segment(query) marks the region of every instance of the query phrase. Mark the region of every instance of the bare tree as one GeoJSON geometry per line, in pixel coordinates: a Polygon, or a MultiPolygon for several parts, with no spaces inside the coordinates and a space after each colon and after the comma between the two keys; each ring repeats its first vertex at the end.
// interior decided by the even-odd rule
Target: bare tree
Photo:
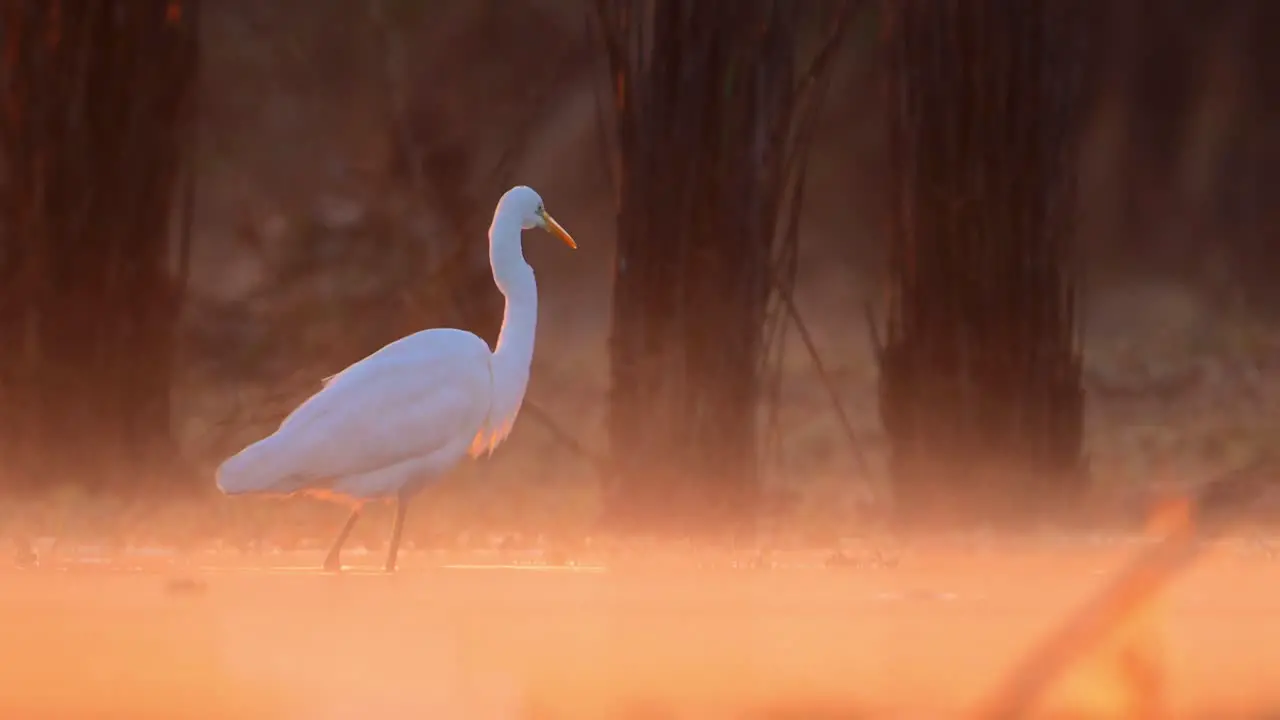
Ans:
{"type": "Polygon", "coordinates": [[[1048,508],[1078,495],[1086,477],[1080,467],[1083,405],[1080,358],[1076,340],[1075,280],[1072,256],[1075,132],[1082,60],[1078,45],[1086,21],[1079,7],[1063,0],[975,0],[943,3],[907,0],[885,3],[890,32],[890,142],[895,179],[892,187],[889,327],[882,355],[881,413],[891,444],[891,464],[898,508],[905,519],[1005,520],[1048,508]]]}
{"type": "Polygon", "coordinates": [[[757,425],[769,303],[793,257],[794,223],[789,211],[801,202],[804,150],[816,89],[849,3],[793,3],[756,0],[725,2],[597,0],[615,101],[614,138],[617,146],[618,236],[611,345],[612,389],[609,426],[616,481],[610,499],[614,519],[625,526],[662,530],[739,529],[751,517],[757,494],[757,425]],[[801,67],[799,46],[814,20],[825,20],[819,57],[813,67],[801,67]]]}
{"type": "Polygon", "coordinates": [[[137,477],[172,470],[169,395],[174,329],[182,287],[171,227],[181,166],[188,145],[197,57],[197,0],[85,0],[73,3],[15,0],[5,3],[2,30],[7,59],[0,66],[0,149],[4,170],[0,276],[0,475],[13,491],[72,481],[93,487],[143,487],[137,477]]]}

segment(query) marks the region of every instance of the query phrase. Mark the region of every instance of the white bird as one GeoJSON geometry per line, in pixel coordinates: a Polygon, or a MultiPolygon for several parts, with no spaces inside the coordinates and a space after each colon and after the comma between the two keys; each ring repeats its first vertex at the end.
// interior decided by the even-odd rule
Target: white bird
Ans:
{"type": "Polygon", "coordinates": [[[499,199],[488,235],[493,278],[505,298],[504,318],[494,351],[476,334],[456,329],[428,329],[396,340],[323,382],[325,386],[295,409],[272,435],[250,445],[222,463],[217,472],[217,485],[224,494],[310,494],[346,502],[354,508],[325,558],[324,569],[340,570],[339,554],[366,501],[395,499],[396,511],[385,568],[394,571],[407,505],[417,492],[467,457],[490,453],[509,435],[525,395],[534,350],[537,315],[537,292],[534,272],[523,256],[521,232],[525,229],[542,228],[576,249],[575,241],[545,210],[541,197],[529,187],[516,186],[499,199]]]}

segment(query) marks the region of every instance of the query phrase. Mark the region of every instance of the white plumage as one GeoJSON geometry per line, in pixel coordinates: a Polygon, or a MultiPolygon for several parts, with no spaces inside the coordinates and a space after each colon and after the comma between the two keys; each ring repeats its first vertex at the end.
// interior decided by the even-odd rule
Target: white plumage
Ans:
{"type": "Polygon", "coordinates": [[[219,486],[226,493],[265,491],[287,493],[319,488],[360,501],[387,497],[433,470],[446,470],[462,458],[487,423],[492,389],[489,347],[476,335],[451,328],[421,331],[388,345],[325,382],[324,388],[293,411],[275,433],[229,459],[219,471],[219,486]]]}
{"type": "Polygon", "coordinates": [[[345,500],[356,507],[332,547],[324,567],[337,570],[340,550],[365,501],[396,498],[397,510],[386,567],[393,571],[407,502],[424,486],[466,457],[492,451],[510,433],[527,388],[536,332],[537,292],[532,268],[524,261],[520,231],[540,226],[576,248],[573,239],[545,211],[540,196],[530,188],[519,186],[508,191],[499,201],[490,230],[490,257],[495,281],[507,300],[497,347],[492,352],[479,336],[457,329],[427,329],[395,341],[326,380],[323,388],[293,411],[275,433],[251,445],[224,462],[217,471],[217,484],[225,494],[276,494],[309,493],[345,500]]]}

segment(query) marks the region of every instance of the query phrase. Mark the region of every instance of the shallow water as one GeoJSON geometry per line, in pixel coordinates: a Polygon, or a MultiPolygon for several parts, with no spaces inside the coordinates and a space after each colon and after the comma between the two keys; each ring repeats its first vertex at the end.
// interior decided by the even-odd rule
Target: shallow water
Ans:
{"type": "MultiPolygon", "coordinates": [[[[0,572],[0,717],[191,718],[416,718],[623,717],[771,717],[763,713],[803,707],[800,717],[859,710],[873,717],[955,717],[982,700],[1026,648],[1094,590],[1124,559],[1125,550],[952,553],[939,548],[907,557],[893,570],[779,569],[768,571],[700,571],[656,565],[565,570],[441,566],[440,560],[410,554],[396,576],[352,567],[339,576],[314,570],[320,555],[276,558],[274,567],[219,556],[184,565],[155,558],[0,572]]],[[[1228,551],[1211,553],[1173,587],[1132,634],[1159,663],[1161,703],[1173,716],[1213,710],[1219,718],[1280,706],[1280,563],[1228,551]]],[[[1126,694],[1134,692],[1106,648],[1059,687],[1050,705],[1121,717],[1126,694]]]]}

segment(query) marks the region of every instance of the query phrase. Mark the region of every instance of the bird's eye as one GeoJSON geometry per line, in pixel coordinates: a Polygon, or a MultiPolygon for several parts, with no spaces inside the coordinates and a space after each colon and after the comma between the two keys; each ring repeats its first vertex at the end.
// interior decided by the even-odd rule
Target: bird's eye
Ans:
{"type": "Polygon", "coordinates": [[[540,215],[545,213],[543,212],[545,212],[543,204],[539,204],[536,209],[536,213],[540,215]]]}

